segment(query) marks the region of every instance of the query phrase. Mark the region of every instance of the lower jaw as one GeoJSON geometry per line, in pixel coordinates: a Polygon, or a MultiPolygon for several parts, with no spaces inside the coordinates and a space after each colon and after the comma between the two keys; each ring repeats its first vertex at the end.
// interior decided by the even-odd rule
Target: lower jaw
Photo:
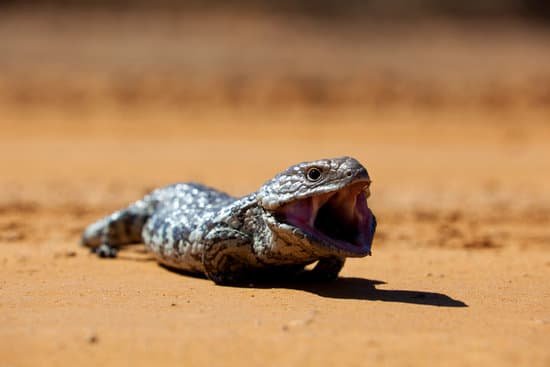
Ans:
{"type": "Polygon", "coordinates": [[[338,243],[334,243],[334,241],[325,241],[316,239],[313,241],[319,243],[322,247],[330,249],[332,251],[340,253],[348,257],[362,257],[371,255],[370,246],[361,246],[347,243],[347,244],[338,243]]]}
{"type": "Polygon", "coordinates": [[[370,251],[373,239],[374,233],[372,232],[373,218],[372,214],[368,208],[369,212],[367,216],[360,225],[361,231],[356,237],[357,243],[352,243],[347,241],[336,239],[325,234],[321,231],[315,228],[309,229],[304,229],[300,228],[301,231],[307,233],[312,240],[321,244],[321,246],[336,249],[339,251],[345,252],[349,257],[361,257],[371,255],[371,251],[370,251]]]}
{"type": "MultiPolygon", "coordinates": [[[[302,250],[317,257],[327,257],[331,256],[350,257],[363,257],[371,255],[371,247],[373,234],[364,234],[365,238],[362,244],[354,244],[334,239],[315,229],[311,230],[290,224],[271,222],[267,221],[268,225],[273,233],[275,234],[275,238],[279,238],[285,243],[284,247],[288,248],[288,246],[294,244],[302,248],[302,250]]],[[[369,227],[365,228],[370,228],[371,223],[369,222],[369,227]]]]}
{"type": "Polygon", "coordinates": [[[317,230],[311,231],[298,228],[298,230],[304,234],[308,238],[309,242],[319,247],[323,250],[327,250],[331,253],[337,253],[343,256],[350,257],[362,257],[370,255],[371,241],[364,244],[354,244],[331,238],[323,234],[317,230]]]}

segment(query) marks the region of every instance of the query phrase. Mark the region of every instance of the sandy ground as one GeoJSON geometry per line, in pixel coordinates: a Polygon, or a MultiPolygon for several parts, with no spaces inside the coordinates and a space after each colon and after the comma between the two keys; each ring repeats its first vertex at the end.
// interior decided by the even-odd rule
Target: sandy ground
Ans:
{"type": "Polygon", "coordinates": [[[406,29],[366,25],[329,29],[306,22],[287,23],[277,19],[228,20],[217,15],[201,19],[183,16],[79,14],[1,14],[0,28],[0,366],[119,365],[344,365],[425,365],[550,366],[550,176],[550,110],[548,29],[531,31],[501,23],[500,28],[442,26],[423,26],[406,29]],[[298,161],[344,155],[355,156],[367,166],[374,181],[371,205],[380,222],[371,258],[349,260],[340,279],[326,285],[299,280],[220,288],[208,280],[179,275],[159,266],[140,249],[124,250],[116,260],[99,260],[77,245],[81,231],[90,222],[133,201],[152,188],[180,181],[201,181],[238,196],[254,190],[280,170],[298,161]]]}
{"type": "Polygon", "coordinates": [[[546,175],[549,150],[550,126],[540,122],[547,117],[544,113],[509,113],[503,116],[462,111],[459,119],[450,112],[399,111],[377,119],[372,111],[307,110],[290,112],[202,111],[174,114],[147,111],[110,113],[109,123],[102,117],[89,118],[82,123],[71,123],[73,116],[40,113],[39,121],[6,118],[2,123],[0,170],[3,174],[0,213],[0,358],[2,366],[81,365],[219,364],[306,365],[364,365],[375,362],[391,365],[548,365],[550,361],[550,285],[549,189],[546,175]],[[374,180],[372,205],[380,221],[372,258],[349,260],[339,280],[328,284],[314,284],[302,280],[237,288],[215,286],[212,282],[166,271],[140,250],[125,250],[117,260],[99,260],[77,245],[80,232],[87,223],[133,200],[152,187],[176,181],[200,180],[238,195],[254,189],[279,170],[299,160],[346,154],[356,156],[367,165],[374,180]]]}

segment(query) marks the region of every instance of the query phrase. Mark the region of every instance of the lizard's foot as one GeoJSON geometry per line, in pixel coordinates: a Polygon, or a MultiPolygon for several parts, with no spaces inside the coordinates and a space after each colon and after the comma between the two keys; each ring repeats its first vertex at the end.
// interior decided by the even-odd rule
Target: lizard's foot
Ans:
{"type": "Polygon", "coordinates": [[[118,250],[116,247],[111,246],[107,244],[103,244],[98,247],[94,248],[91,249],[91,252],[96,254],[98,257],[103,258],[114,258],[117,256],[118,250]]]}
{"type": "Polygon", "coordinates": [[[245,266],[239,261],[231,256],[223,256],[221,261],[214,266],[212,263],[204,263],[205,267],[205,273],[207,277],[219,285],[237,285],[245,283],[248,278],[245,266]]]}
{"type": "Polygon", "coordinates": [[[213,281],[218,285],[237,285],[241,284],[245,282],[245,278],[233,272],[207,272],[206,274],[209,279],[213,281]]]}
{"type": "Polygon", "coordinates": [[[248,236],[236,230],[228,228],[216,228],[206,236],[206,240],[212,243],[206,246],[206,249],[202,255],[202,262],[206,276],[219,285],[236,285],[244,283],[246,280],[248,271],[246,255],[249,251],[250,243],[248,236]]]}
{"type": "Polygon", "coordinates": [[[324,281],[328,281],[335,280],[343,267],[345,262],[345,258],[332,257],[330,258],[325,258],[318,261],[318,262],[310,273],[310,274],[314,280],[324,281]]]}

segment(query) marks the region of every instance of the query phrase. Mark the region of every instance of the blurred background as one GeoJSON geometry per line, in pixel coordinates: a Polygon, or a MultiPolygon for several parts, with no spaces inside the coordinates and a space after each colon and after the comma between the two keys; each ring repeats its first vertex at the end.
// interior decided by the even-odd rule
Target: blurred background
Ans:
{"type": "Polygon", "coordinates": [[[550,211],[550,1],[538,0],[311,0],[228,0],[224,1],[174,0],[0,0],[0,355],[0,365],[146,365],[216,365],[221,360],[238,365],[340,365],[428,365],[435,360],[447,365],[550,366],[549,336],[550,211]],[[239,196],[254,191],[274,174],[299,161],[350,155],[365,164],[373,180],[369,204],[379,220],[371,259],[348,259],[341,282],[308,286],[227,288],[159,269],[144,252],[124,250],[116,261],[98,261],[77,245],[83,229],[91,222],[134,201],[153,188],[180,181],[198,181],[239,196]]]}
{"type": "Polygon", "coordinates": [[[353,155],[367,164],[377,186],[374,200],[384,209],[409,205],[458,207],[469,201],[478,207],[486,201],[511,204],[543,205],[548,188],[539,175],[547,168],[550,106],[550,4],[541,0],[465,1],[458,2],[429,0],[311,1],[118,1],[54,0],[50,1],[0,1],[0,169],[6,173],[1,180],[3,201],[90,201],[105,203],[128,201],[149,188],[175,181],[201,180],[239,195],[255,189],[272,174],[298,161],[337,155],[353,155]],[[104,185],[103,194],[90,194],[104,185]]]}
{"type": "Polygon", "coordinates": [[[550,101],[549,47],[550,3],[542,0],[466,1],[459,2],[427,0],[357,1],[273,1],[254,0],[232,1],[110,1],[60,0],[56,1],[0,1],[0,93],[2,105],[24,110],[47,106],[63,109],[96,108],[105,104],[113,106],[156,106],[164,108],[221,105],[235,107],[262,106],[356,106],[388,109],[397,104],[431,108],[476,106],[497,109],[517,107],[534,108],[546,107],[550,101]]]}

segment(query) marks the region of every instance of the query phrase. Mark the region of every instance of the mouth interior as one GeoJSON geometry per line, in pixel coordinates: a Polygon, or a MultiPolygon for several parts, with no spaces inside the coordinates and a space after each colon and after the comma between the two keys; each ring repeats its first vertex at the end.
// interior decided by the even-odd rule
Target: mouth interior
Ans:
{"type": "Polygon", "coordinates": [[[369,252],[374,232],[373,215],[367,204],[367,199],[369,195],[368,186],[370,182],[362,181],[350,185],[340,190],[294,201],[283,206],[276,211],[277,218],[281,221],[297,228],[320,241],[336,247],[354,252],[369,252]]]}

